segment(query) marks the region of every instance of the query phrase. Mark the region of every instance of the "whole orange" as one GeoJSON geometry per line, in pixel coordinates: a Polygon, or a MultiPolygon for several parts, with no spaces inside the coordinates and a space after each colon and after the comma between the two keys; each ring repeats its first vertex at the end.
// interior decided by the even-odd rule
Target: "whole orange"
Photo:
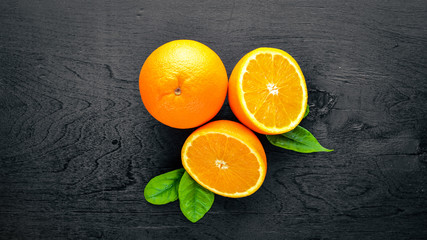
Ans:
{"type": "Polygon", "coordinates": [[[175,40],[162,45],[149,55],[142,67],[139,78],[139,88],[144,105],[150,114],[160,122],[171,127],[184,129],[197,127],[210,120],[218,113],[224,102],[227,93],[228,81],[226,70],[223,63],[217,54],[207,46],[199,42],[191,40],[175,40]]]}

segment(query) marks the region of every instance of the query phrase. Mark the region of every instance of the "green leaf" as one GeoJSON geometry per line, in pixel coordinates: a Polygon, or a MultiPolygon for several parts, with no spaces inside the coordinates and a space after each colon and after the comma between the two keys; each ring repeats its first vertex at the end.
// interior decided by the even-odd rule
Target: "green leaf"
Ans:
{"type": "Polygon", "coordinates": [[[289,132],[279,135],[267,135],[267,138],[271,144],[286,149],[294,151],[303,153],[322,152],[330,152],[334,150],[324,148],[310,132],[301,126],[297,126],[296,128],[289,132]]]}
{"type": "Polygon", "coordinates": [[[308,104],[305,112],[305,113],[303,117],[304,119],[309,113],[309,107],[308,104]]]}
{"type": "Polygon", "coordinates": [[[201,219],[205,214],[211,207],[214,201],[214,193],[204,188],[191,178],[191,177],[186,171],[181,180],[179,187],[179,196],[180,208],[185,217],[189,220],[194,223],[201,219]]]}
{"type": "Polygon", "coordinates": [[[168,204],[166,203],[172,202],[178,199],[178,189],[181,178],[185,171],[182,167],[181,169],[171,171],[152,178],[146,186],[144,190],[144,195],[146,200],[150,203],[157,205],[168,204]]]}

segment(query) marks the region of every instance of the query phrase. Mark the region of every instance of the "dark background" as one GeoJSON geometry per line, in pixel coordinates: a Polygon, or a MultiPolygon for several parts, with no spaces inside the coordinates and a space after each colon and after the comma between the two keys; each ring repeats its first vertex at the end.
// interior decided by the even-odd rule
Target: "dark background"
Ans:
{"type": "MultiPolygon", "coordinates": [[[[425,0],[403,1],[320,0],[302,1],[116,1],[4,1],[0,2],[0,182],[0,239],[259,239],[422,239],[427,237],[427,27],[427,4],[425,0]],[[180,150],[185,139],[195,129],[179,130],[164,126],[151,117],[143,106],[138,89],[139,71],[147,56],[160,45],[175,39],[193,39],[208,45],[221,57],[229,75],[239,59],[246,53],[258,47],[275,47],[287,51],[298,61],[306,78],[309,91],[310,115],[300,124],[312,132],[325,147],[336,149],[331,153],[300,154],[273,147],[262,135],[258,135],[267,151],[268,171],[264,185],[254,195],[240,199],[230,199],[217,196],[211,210],[196,224],[190,223],[181,213],[177,202],[162,206],[149,205],[143,198],[143,188],[153,176],[181,167],[180,150]]],[[[236,120],[226,102],[215,119],[236,120]]]]}

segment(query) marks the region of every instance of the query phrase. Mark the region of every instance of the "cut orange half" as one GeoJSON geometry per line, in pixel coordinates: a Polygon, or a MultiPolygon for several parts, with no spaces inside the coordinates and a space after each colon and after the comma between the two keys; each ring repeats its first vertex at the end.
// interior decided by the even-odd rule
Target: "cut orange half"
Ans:
{"type": "Polygon", "coordinates": [[[199,128],[190,135],[185,142],[182,149],[182,164],[191,177],[202,186],[215,193],[222,196],[236,198],[248,196],[260,188],[265,178],[267,166],[265,153],[262,145],[255,134],[250,130],[241,124],[226,120],[221,120],[209,123],[199,128]]]}
{"type": "Polygon", "coordinates": [[[237,64],[233,70],[229,82],[229,101],[232,111],[241,122],[256,132],[264,134],[280,134],[290,131],[296,127],[303,118],[307,105],[307,91],[305,79],[301,70],[294,58],[287,53],[279,49],[271,48],[258,48],[245,55],[237,64]]]}

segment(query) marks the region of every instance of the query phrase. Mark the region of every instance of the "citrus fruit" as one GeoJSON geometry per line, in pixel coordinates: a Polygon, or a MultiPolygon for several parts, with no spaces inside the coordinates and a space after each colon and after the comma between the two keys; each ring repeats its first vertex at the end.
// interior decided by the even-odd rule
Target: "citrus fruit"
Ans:
{"type": "Polygon", "coordinates": [[[162,45],[150,54],[142,66],[139,78],[139,88],[144,105],[150,114],[160,122],[171,127],[184,129],[196,127],[208,121],[218,113],[224,102],[227,92],[228,80],[226,70],[220,58],[215,52],[205,45],[199,42],[191,40],[175,40],[162,45]]]}
{"type": "Polygon", "coordinates": [[[226,120],[218,120],[207,124],[197,129],[188,137],[183,146],[181,154],[183,166],[192,178],[202,186],[211,191],[219,195],[235,198],[244,197],[252,194],[261,186],[265,178],[267,166],[265,153],[262,145],[255,134],[249,129],[239,123],[226,120]]]}
{"type": "Polygon", "coordinates": [[[237,64],[233,70],[229,82],[229,101],[232,111],[241,122],[256,132],[269,135],[285,133],[295,128],[303,118],[307,105],[307,90],[304,76],[298,64],[292,56],[282,50],[273,48],[258,48],[245,55],[237,64]]]}

